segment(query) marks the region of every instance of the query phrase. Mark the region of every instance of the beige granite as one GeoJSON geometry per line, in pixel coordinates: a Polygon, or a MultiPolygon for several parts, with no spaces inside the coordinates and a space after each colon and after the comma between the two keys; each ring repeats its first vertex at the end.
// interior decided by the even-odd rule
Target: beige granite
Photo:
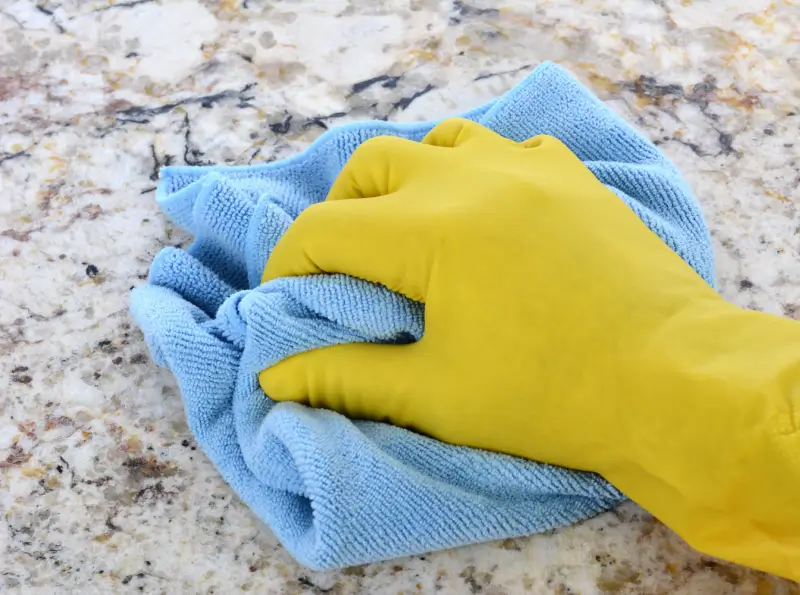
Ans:
{"type": "Polygon", "coordinates": [[[126,309],[129,289],[143,282],[153,255],[164,246],[187,242],[156,209],[153,190],[160,166],[172,163],[251,163],[285,157],[304,147],[330,125],[365,118],[409,120],[446,116],[502,93],[539,62],[547,58],[564,64],[622,115],[656,141],[680,166],[701,202],[714,236],[721,293],[738,304],[800,319],[800,0],[512,0],[503,3],[414,0],[330,0],[317,2],[248,0],[5,0],[0,3],[0,467],[0,593],[348,593],[617,594],[800,594],[799,586],[702,557],[647,514],[631,504],[581,524],[549,534],[459,549],[328,573],[312,573],[295,564],[267,529],[238,501],[194,443],[187,428],[174,379],[152,363],[126,309]]]}

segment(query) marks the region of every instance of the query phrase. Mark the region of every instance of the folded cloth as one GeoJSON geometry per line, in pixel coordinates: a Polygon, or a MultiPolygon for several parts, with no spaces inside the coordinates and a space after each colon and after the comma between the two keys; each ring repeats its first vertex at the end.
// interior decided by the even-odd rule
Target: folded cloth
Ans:
{"type": "MultiPolygon", "coordinates": [[[[178,380],[190,428],[202,448],[236,492],[274,532],[297,560],[313,569],[328,569],[472,543],[540,532],[574,522],[619,504],[625,497],[598,476],[478,450],[453,446],[387,424],[350,420],[333,412],[271,401],[258,386],[257,373],[282,359],[305,350],[347,342],[408,342],[421,338],[424,325],[424,307],[377,285],[338,274],[280,279],[259,286],[264,265],[276,242],[303,208],[322,200],[352,151],[364,140],[377,135],[393,135],[419,141],[436,123],[360,122],[329,130],[300,155],[279,162],[243,167],[164,167],[156,201],[176,224],[190,231],[196,240],[186,251],[167,247],[154,258],[148,283],[132,291],[131,306],[157,364],[169,367],[178,380]]],[[[517,142],[541,133],[558,137],[659,236],[710,284],[714,274],[709,234],[698,209],[675,167],[648,141],[631,128],[560,67],[546,62],[506,95],[463,115],[517,142]]]]}

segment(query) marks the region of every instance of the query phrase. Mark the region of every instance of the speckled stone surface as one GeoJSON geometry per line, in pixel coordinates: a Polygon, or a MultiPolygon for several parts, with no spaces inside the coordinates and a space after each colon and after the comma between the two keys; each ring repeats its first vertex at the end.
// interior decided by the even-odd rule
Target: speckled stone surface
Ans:
{"type": "Polygon", "coordinates": [[[575,594],[608,593],[799,594],[799,586],[702,557],[634,504],[558,532],[327,573],[312,573],[296,565],[271,534],[234,496],[192,441],[173,377],[153,365],[127,312],[128,290],[144,281],[152,256],[165,245],[185,245],[187,238],[165,221],[152,200],[159,167],[169,164],[262,162],[294,154],[331,125],[364,118],[411,120],[445,116],[503,93],[542,59],[563,63],[629,121],[653,138],[680,166],[702,204],[714,236],[721,293],[740,305],[800,319],[800,6],[797,0],[513,0],[504,3],[413,0],[365,1],[159,0],[5,0],[0,6],[0,593],[390,593],[575,594]]]}

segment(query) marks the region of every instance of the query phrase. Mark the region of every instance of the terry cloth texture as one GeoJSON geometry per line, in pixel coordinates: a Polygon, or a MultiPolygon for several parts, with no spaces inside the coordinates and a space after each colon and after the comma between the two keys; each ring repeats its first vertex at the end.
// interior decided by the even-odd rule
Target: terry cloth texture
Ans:
{"type": "MultiPolygon", "coordinates": [[[[259,388],[257,373],[288,356],[315,348],[349,342],[408,342],[422,337],[424,307],[382,287],[342,275],[324,275],[276,280],[259,286],[264,265],[276,242],[302,210],[323,198],[355,147],[370,137],[387,134],[420,141],[436,122],[405,124],[371,121],[345,125],[328,131],[301,154],[279,162],[241,167],[164,167],[156,198],[161,208],[179,226],[194,234],[194,242],[186,251],[168,247],[155,256],[148,283],[132,291],[131,308],[157,363],[170,369],[178,380],[190,428],[200,446],[240,497],[269,526],[296,559],[312,569],[329,569],[489,540],[530,534],[569,524],[617,505],[625,498],[600,477],[497,454],[450,445],[386,424],[350,420],[330,411],[270,401],[259,388]]],[[[654,146],[612,112],[562,68],[546,62],[504,96],[462,115],[518,142],[540,133],[559,137],[638,216],[709,283],[714,278],[710,238],[699,209],[675,167],[654,146]]]]}

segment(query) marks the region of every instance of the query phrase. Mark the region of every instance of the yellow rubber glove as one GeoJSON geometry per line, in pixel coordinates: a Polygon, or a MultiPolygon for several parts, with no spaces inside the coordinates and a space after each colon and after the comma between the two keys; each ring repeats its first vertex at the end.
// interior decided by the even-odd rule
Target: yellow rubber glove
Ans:
{"type": "Polygon", "coordinates": [[[414,345],[342,345],[295,356],[261,373],[261,385],[269,396],[332,409],[354,418],[384,420],[452,443],[493,450],[569,467],[598,472],[704,552],[788,577],[800,580],[800,323],[730,306],[654,234],[559,141],[545,135],[516,144],[466,120],[449,120],[435,127],[421,143],[380,136],[363,144],[347,163],[324,202],[305,211],[278,244],[266,267],[264,279],[324,272],[344,273],[379,283],[425,304],[425,336],[414,345]]]}

